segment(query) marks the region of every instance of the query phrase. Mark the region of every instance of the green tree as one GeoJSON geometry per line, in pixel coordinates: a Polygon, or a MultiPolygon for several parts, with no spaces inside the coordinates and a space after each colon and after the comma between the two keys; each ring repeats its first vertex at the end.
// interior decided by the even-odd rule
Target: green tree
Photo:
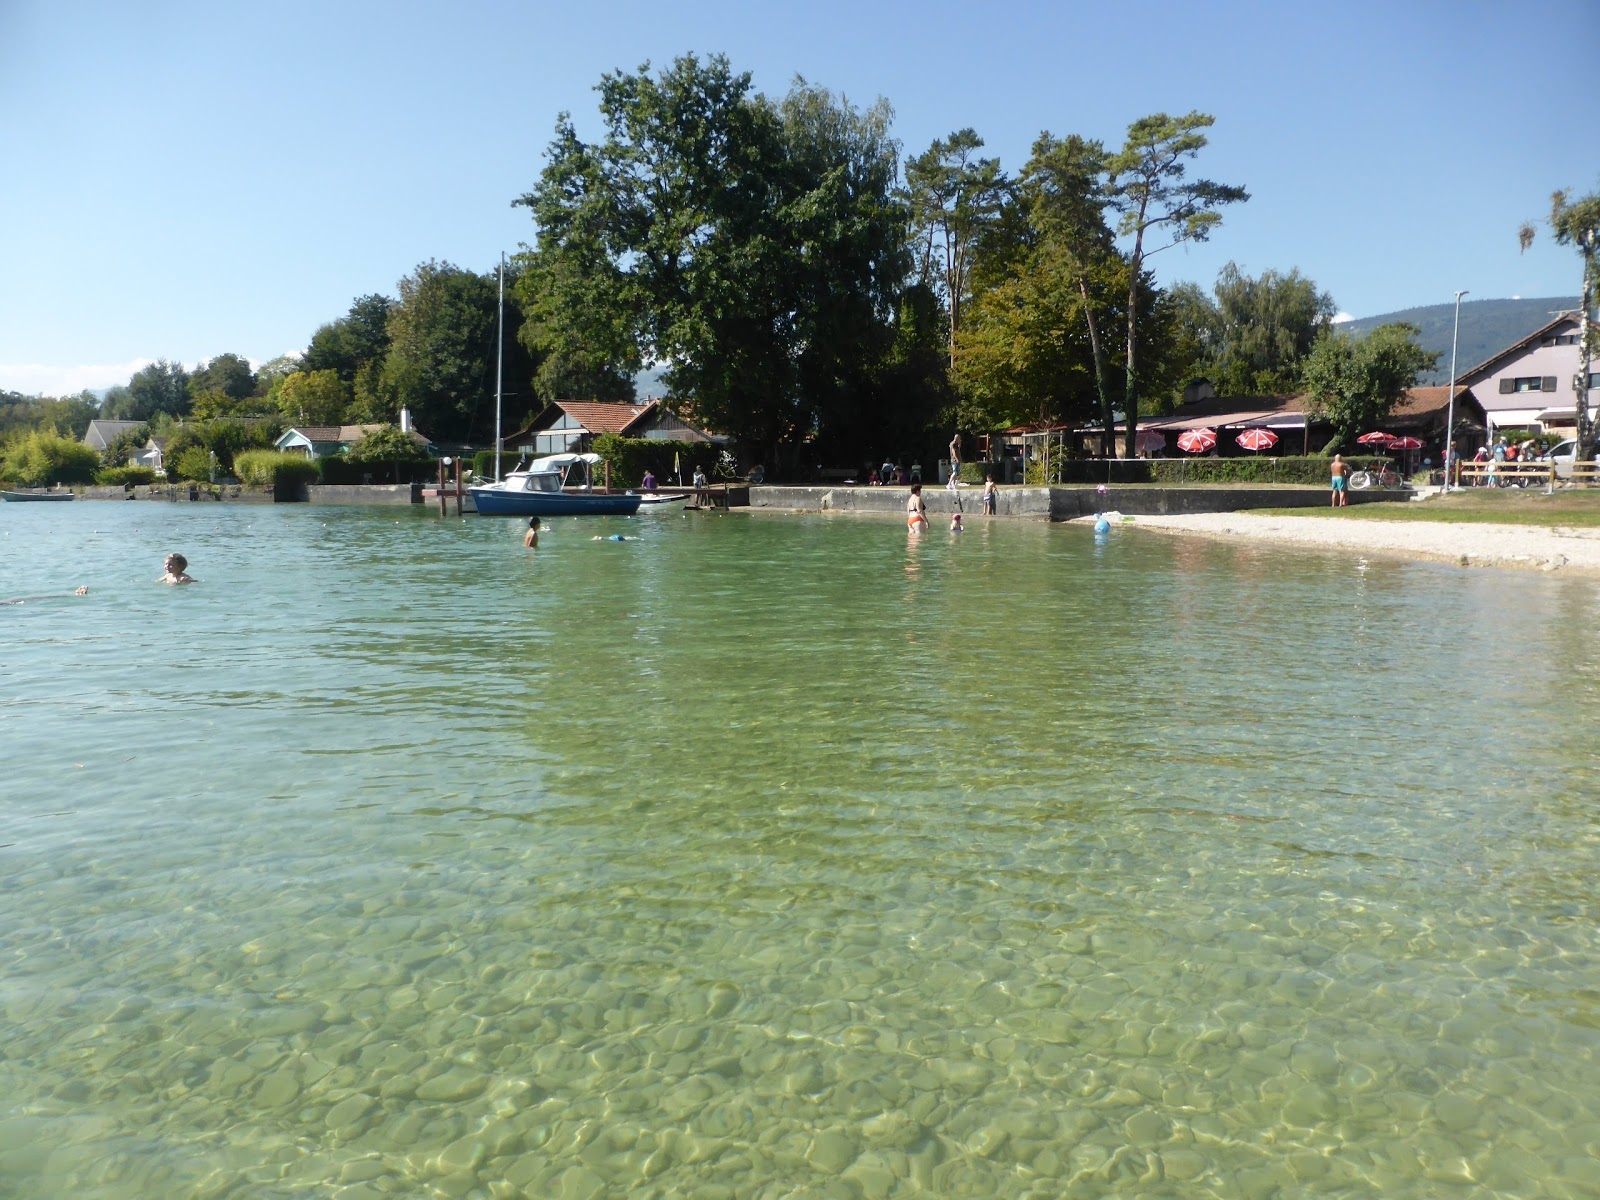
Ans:
{"type": "Polygon", "coordinates": [[[189,412],[191,403],[188,388],[188,374],[180,363],[158,360],[134,374],[125,388],[113,388],[102,403],[100,414],[103,418],[148,421],[161,412],[181,417],[189,412]]]}
{"type": "Polygon", "coordinates": [[[895,289],[904,273],[904,238],[890,186],[898,153],[888,135],[888,106],[859,111],[800,80],[780,105],[752,93],[748,74],[734,74],[725,59],[687,56],[653,78],[646,63],[637,73],[606,75],[599,88],[607,136],[597,144],[584,144],[564,114],[537,187],[518,202],[530,208],[540,233],[520,290],[530,311],[532,343],[569,377],[602,382],[649,362],[669,364],[668,384],[690,417],[730,434],[761,456],[821,434],[872,401],[872,358],[893,344],[895,289]]]}
{"type": "Polygon", "coordinates": [[[31,432],[8,446],[5,453],[4,473],[24,486],[34,487],[63,483],[91,483],[100,465],[99,455],[91,448],[73,439],[61,436],[52,429],[31,432]]]}
{"type": "Polygon", "coordinates": [[[191,398],[195,400],[204,395],[215,393],[233,400],[242,400],[252,396],[256,385],[256,374],[245,357],[232,353],[225,353],[206,362],[188,377],[187,386],[191,398]]]}
{"type": "Polygon", "coordinates": [[[1193,159],[1208,142],[1201,130],[1214,125],[1214,118],[1196,111],[1177,118],[1160,112],[1131,123],[1125,145],[1106,164],[1106,189],[1110,207],[1118,216],[1118,236],[1132,239],[1128,260],[1125,355],[1126,457],[1133,457],[1141,396],[1140,347],[1137,324],[1140,307],[1139,289],[1145,285],[1145,262],[1151,255],[1186,241],[1204,241],[1221,220],[1220,207],[1249,199],[1244,188],[1205,180],[1185,181],[1187,160],[1193,159]],[[1146,243],[1151,235],[1170,239],[1152,249],[1146,243]]]}
{"type": "Polygon", "coordinates": [[[394,425],[386,424],[368,432],[352,446],[346,457],[353,463],[376,464],[391,464],[394,482],[399,482],[399,465],[426,458],[426,454],[409,433],[404,432],[394,425]]]}
{"type": "Polygon", "coordinates": [[[182,446],[176,455],[168,454],[166,458],[168,477],[176,480],[209,481],[219,467],[214,456],[203,444],[190,444],[182,446]]]}
{"type": "Polygon", "coordinates": [[[1046,131],[1036,142],[1020,184],[1030,224],[1037,234],[1045,279],[1053,278],[1077,293],[1076,314],[1087,334],[1095,393],[1098,397],[1105,448],[1113,446],[1115,397],[1108,364],[1107,338],[1103,316],[1115,307],[1112,291],[1122,286],[1127,266],[1115,249],[1114,236],[1105,219],[1110,200],[1103,181],[1109,162],[1103,144],[1073,135],[1058,140],[1046,131]]]}
{"type": "Polygon", "coordinates": [[[1337,310],[1331,296],[1293,269],[1285,276],[1269,269],[1257,279],[1244,275],[1232,261],[1220,271],[1215,287],[1217,341],[1208,367],[1217,392],[1224,395],[1269,395],[1291,390],[1299,383],[1300,365],[1321,334],[1327,331],[1337,310]]]}
{"type": "Polygon", "coordinates": [[[409,409],[418,427],[443,440],[466,440],[487,435],[493,424],[498,292],[495,280],[445,263],[428,261],[399,283],[400,298],[388,317],[391,343],[382,375],[382,390],[398,405],[409,409]]]}
{"type": "Polygon", "coordinates": [[[947,339],[953,367],[956,341],[969,293],[971,275],[982,239],[1003,212],[1011,188],[996,158],[977,157],[984,143],[973,129],[966,128],[934,141],[926,152],[905,163],[905,189],[920,281],[937,289],[943,301],[948,322],[947,339]]]}
{"type": "Polygon", "coordinates": [[[1436,368],[1440,354],[1422,349],[1417,343],[1418,327],[1405,323],[1394,323],[1378,327],[1360,339],[1338,331],[1324,332],[1302,364],[1303,384],[1310,397],[1310,415],[1333,424],[1333,435],[1322,451],[1331,453],[1383,422],[1408,389],[1415,386],[1419,374],[1436,368]]]}
{"type": "Polygon", "coordinates": [[[57,398],[42,396],[25,396],[14,391],[0,390],[0,439],[15,432],[51,429],[80,439],[87,430],[90,421],[99,416],[99,403],[92,393],[84,392],[75,397],[57,398]]]}
{"type": "Polygon", "coordinates": [[[295,425],[330,426],[343,424],[350,401],[349,389],[332,369],[309,372],[297,372],[284,378],[276,400],[283,419],[295,425]]]}
{"type": "Polygon", "coordinates": [[[379,293],[355,298],[345,317],[321,326],[315,332],[300,364],[303,371],[334,370],[342,381],[353,388],[359,371],[370,363],[382,363],[392,343],[388,325],[394,302],[379,293]]]}
{"type": "Polygon", "coordinates": [[[145,448],[149,441],[151,434],[149,425],[142,425],[115,435],[108,443],[100,457],[101,465],[106,468],[111,468],[128,466],[136,455],[145,448]]]}
{"type": "Polygon", "coordinates": [[[268,420],[246,420],[227,418],[221,418],[201,423],[197,428],[205,447],[215,456],[217,471],[224,475],[233,475],[236,455],[251,449],[269,449],[285,429],[281,419],[275,418],[268,420]]]}
{"type": "MultiPolygon", "coordinates": [[[[1576,460],[1587,461],[1595,451],[1596,423],[1588,405],[1593,360],[1600,351],[1600,338],[1594,326],[1594,310],[1600,285],[1600,192],[1569,200],[1566,192],[1558,191],[1552,194],[1549,223],[1558,244],[1576,246],[1581,257],[1583,276],[1580,309],[1581,342],[1579,371],[1573,380],[1576,422],[1576,460]]],[[[1525,224],[1519,232],[1522,249],[1526,251],[1536,235],[1532,224],[1525,224]]]]}

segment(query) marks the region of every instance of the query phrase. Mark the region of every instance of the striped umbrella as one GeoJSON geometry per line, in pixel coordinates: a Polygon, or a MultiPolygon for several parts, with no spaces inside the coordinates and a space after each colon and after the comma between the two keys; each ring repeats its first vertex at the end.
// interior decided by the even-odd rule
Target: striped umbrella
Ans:
{"type": "Polygon", "coordinates": [[[1191,454],[1200,454],[1213,449],[1217,443],[1217,435],[1214,430],[1206,428],[1188,430],[1180,434],[1177,440],[1179,448],[1191,454]]]}
{"type": "Polygon", "coordinates": [[[1240,433],[1236,439],[1237,444],[1246,449],[1255,452],[1273,447],[1278,440],[1278,436],[1271,431],[1263,428],[1250,428],[1240,433]]]}

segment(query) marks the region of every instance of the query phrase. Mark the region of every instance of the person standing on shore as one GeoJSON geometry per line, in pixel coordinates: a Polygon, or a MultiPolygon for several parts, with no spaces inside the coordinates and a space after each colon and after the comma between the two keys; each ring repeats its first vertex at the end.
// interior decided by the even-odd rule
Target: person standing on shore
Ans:
{"type": "Polygon", "coordinates": [[[958,429],[953,435],[949,447],[949,474],[953,479],[959,474],[960,462],[961,436],[958,429]]]}
{"type": "Polygon", "coordinates": [[[921,494],[921,483],[915,483],[911,486],[906,508],[908,529],[912,533],[922,533],[930,527],[926,517],[926,506],[921,494]]]}
{"type": "Polygon", "coordinates": [[[997,491],[992,474],[987,474],[982,495],[982,514],[989,517],[995,516],[996,507],[997,491]]]}
{"type": "Polygon", "coordinates": [[[1348,465],[1343,462],[1340,455],[1335,454],[1331,464],[1331,487],[1330,506],[1345,506],[1347,502],[1347,478],[1349,471],[1348,465]]]}

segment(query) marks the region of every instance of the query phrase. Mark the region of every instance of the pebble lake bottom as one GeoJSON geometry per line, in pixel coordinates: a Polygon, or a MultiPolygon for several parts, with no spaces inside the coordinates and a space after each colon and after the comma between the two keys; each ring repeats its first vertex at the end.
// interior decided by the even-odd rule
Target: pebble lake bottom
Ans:
{"type": "Polygon", "coordinates": [[[0,1020],[0,1196],[77,1198],[480,1197],[1578,1197],[1600,1192],[1600,781],[1593,732],[1600,691],[1594,582],[1017,521],[909,538],[900,520],[696,513],[551,521],[528,553],[521,521],[388,509],[77,503],[0,511],[0,596],[53,595],[0,610],[0,1020]],[[154,584],[169,550],[187,554],[195,587],[154,584]]]}

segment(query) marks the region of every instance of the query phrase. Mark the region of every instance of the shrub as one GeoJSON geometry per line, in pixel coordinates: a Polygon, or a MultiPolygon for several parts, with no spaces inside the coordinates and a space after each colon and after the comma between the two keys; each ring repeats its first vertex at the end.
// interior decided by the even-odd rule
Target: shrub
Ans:
{"type": "Polygon", "coordinates": [[[169,460],[167,466],[169,478],[176,480],[201,481],[209,481],[214,469],[215,460],[210,450],[203,445],[196,444],[183,448],[174,459],[169,460]]]}
{"type": "Polygon", "coordinates": [[[710,477],[718,460],[717,446],[702,442],[683,442],[625,438],[612,434],[601,434],[594,439],[594,451],[610,466],[612,486],[637,487],[647,469],[652,471],[661,482],[677,484],[673,464],[676,456],[684,481],[690,480],[697,465],[710,477]]]}
{"type": "Polygon", "coordinates": [[[243,451],[235,457],[235,472],[242,483],[250,486],[284,488],[299,484],[315,482],[319,477],[317,464],[301,455],[268,450],[243,451]]]}
{"type": "Polygon", "coordinates": [[[139,466],[121,466],[102,469],[96,474],[95,482],[105,486],[122,486],[126,487],[153,483],[156,477],[153,468],[139,466]]]}
{"type": "Polygon", "coordinates": [[[100,467],[100,455],[90,447],[50,431],[32,433],[6,449],[5,474],[25,486],[40,486],[61,483],[91,483],[100,467]]]}

